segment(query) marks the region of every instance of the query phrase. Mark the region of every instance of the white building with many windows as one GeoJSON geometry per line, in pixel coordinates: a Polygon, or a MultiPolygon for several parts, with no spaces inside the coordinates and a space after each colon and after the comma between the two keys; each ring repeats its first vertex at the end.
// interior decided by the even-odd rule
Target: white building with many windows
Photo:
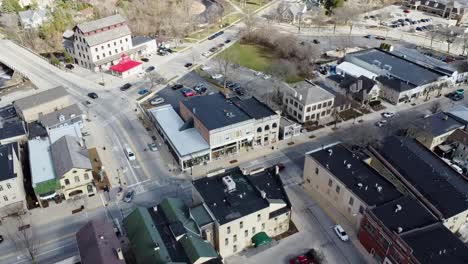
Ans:
{"type": "Polygon", "coordinates": [[[19,159],[19,146],[17,142],[4,145],[0,145],[0,216],[4,216],[23,210],[25,207],[25,194],[23,182],[23,175],[21,165],[19,159]]]}

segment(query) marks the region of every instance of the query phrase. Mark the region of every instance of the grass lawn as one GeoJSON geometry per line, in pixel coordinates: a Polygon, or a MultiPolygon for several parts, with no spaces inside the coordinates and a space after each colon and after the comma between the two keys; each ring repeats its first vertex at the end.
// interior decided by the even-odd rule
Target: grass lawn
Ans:
{"type": "Polygon", "coordinates": [[[234,63],[236,63],[244,67],[252,69],[258,71],[264,72],[273,61],[273,51],[268,48],[253,44],[242,44],[238,42],[219,54],[218,56],[225,57],[229,59],[232,58],[234,63]]]}

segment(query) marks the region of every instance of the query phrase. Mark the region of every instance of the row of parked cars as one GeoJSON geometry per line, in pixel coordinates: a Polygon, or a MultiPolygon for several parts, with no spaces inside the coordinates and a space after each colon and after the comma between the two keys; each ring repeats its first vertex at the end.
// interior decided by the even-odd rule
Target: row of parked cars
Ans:
{"type": "Polygon", "coordinates": [[[415,24],[431,22],[432,20],[431,18],[421,19],[414,19],[406,18],[404,19],[399,19],[390,23],[388,26],[389,26],[392,28],[402,27],[411,25],[415,25],[415,24]]]}
{"type": "Polygon", "coordinates": [[[454,101],[459,101],[464,99],[464,89],[459,89],[455,91],[447,94],[445,95],[448,99],[449,98],[454,101]]]}
{"type": "Polygon", "coordinates": [[[207,57],[223,48],[226,44],[230,43],[231,41],[230,39],[226,39],[224,42],[212,47],[207,51],[203,53],[202,52],[202,56],[207,57]]]}

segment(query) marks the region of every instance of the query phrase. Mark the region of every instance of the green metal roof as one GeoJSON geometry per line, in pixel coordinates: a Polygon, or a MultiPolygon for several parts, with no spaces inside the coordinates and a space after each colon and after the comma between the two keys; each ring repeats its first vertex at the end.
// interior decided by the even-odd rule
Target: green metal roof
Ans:
{"type": "Polygon", "coordinates": [[[272,240],[265,232],[260,232],[256,234],[251,239],[254,244],[255,247],[258,247],[269,244],[272,240]]]}
{"type": "Polygon", "coordinates": [[[200,227],[201,227],[212,222],[213,222],[213,220],[203,204],[201,204],[197,206],[190,209],[190,213],[195,221],[198,225],[200,227]]]}
{"type": "Polygon", "coordinates": [[[166,217],[170,223],[181,222],[185,228],[196,234],[201,234],[194,220],[189,217],[188,213],[189,209],[188,208],[181,199],[173,198],[165,198],[159,205],[163,212],[166,217]]]}
{"type": "Polygon", "coordinates": [[[124,226],[131,244],[138,264],[159,264],[171,262],[170,256],[158,231],[154,226],[153,221],[148,211],[146,208],[138,207],[129,215],[124,219],[123,224],[124,226]],[[159,250],[154,250],[157,243],[159,246],[159,250]]]}
{"type": "Polygon", "coordinates": [[[53,192],[59,188],[60,186],[59,181],[56,179],[51,179],[49,180],[37,183],[33,186],[34,190],[37,195],[45,194],[53,192]]]}
{"type": "Polygon", "coordinates": [[[214,258],[219,258],[217,253],[209,242],[205,241],[201,238],[199,236],[188,233],[179,240],[187,256],[191,263],[194,263],[201,258],[209,259],[214,258]]]}

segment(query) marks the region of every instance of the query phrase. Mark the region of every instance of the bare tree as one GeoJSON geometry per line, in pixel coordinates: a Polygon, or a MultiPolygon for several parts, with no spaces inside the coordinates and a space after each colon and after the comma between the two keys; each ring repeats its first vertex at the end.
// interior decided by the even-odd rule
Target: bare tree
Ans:
{"type": "Polygon", "coordinates": [[[436,101],[438,102],[435,102],[431,105],[429,109],[433,114],[437,113],[442,110],[440,102],[436,101]]]}
{"type": "Polygon", "coordinates": [[[40,245],[39,239],[34,230],[33,227],[26,223],[24,214],[19,214],[15,216],[16,220],[16,225],[17,231],[10,235],[17,249],[20,253],[24,255],[34,264],[38,263],[37,259],[38,255],[39,243],[40,245]]]}
{"type": "Polygon", "coordinates": [[[334,17],[339,23],[350,26],[349,27],[349,35],[351,35],[354,24],[357,20],[358,16],[360,12],[355,6],[348,4],[345,5],[345,6],[338,8],[334,10],[334,17]]]}
{"type": "Polygon", "coordinates": [[[235,54],[230,50],[228,50],[230,49],[226,50],[216,57],[215,62],[216,67],[217,66],[218,70],[223,76],[223,89],[224,93],[227,93],[228,91],[226,84],[229,79],[231,78],[234,71],[237,59],[235,54]]]}
{"type": "Polygon", "coordinates": [[[290,10],[290,6],[289,3],[283,2],[281,2],[274,11],[274,16],[275,20],[279,23],[283,21],[283,17],[285,13],[289,10],[290,10]]]}
{"type": "Polygon", "coordinates": [[[447,52],[450,53],[450,48],[452,44],[453,44],[460,34],[461,33],[461,29],[458,27],[452,26],[448,26],[450,27],[445,27],[441,28],[436,31],[440,39],[447,43],[447,52]]]}
{"type": "Polygon", "coordinates": [[[433,44],[433,42],[439,35],[437,31],[430,31],[426,34],[430,40],[430,47],[432,50],[433,44]]]}
{"type": "Polygon", "coordinates": [[[255,14],[255,13],[249,11],[244,14],[244,19],[243,21],[245,26],[244,27],[242,31],[242,35],[246,37],[249,37],[260,25],[260,21],[256,15],[255,14]]]}
{"type": "Polygon", "coordinates": [[[161,76],[161,75],[156,72],[152,71],[154,72],[148,72],[145,74],[145,78],[150,84],[150,90],[154,88],[156,86],[160,84],[162,84],[166,82],[166,79],[161,76]]]}

